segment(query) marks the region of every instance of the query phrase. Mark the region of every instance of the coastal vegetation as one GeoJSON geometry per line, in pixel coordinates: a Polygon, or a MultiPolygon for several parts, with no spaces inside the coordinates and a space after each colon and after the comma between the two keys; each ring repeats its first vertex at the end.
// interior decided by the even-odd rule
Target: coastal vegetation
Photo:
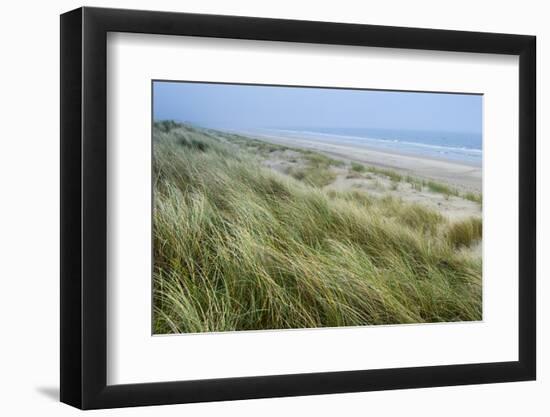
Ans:
{"type": "MultiPolygon", "coordinates": [[[[153,125],[153,306],[153,330],[154,334],[248,330],[304,328],[482,320],[481,258],[474,249],[483,236],[481,219],[474,217],[452,222],[435,210],[390,196],[379,197],[362,190],[338,190],[326,188],[335,180],[335,169],[347,169],[355,175],[385,176],[396,184],[413,183],[419,187],[468,199],[467,195],[389,170],[352,163],[348,165],[317,152],[273,144],[246,136],[200,128],[164,120],[153,125]],[[284,152],[303,163],[280,173],[262,164],[269,156],[284,152]]],[[[481,197],[473,193],[471,197],[481,204],[481,197]]]]}

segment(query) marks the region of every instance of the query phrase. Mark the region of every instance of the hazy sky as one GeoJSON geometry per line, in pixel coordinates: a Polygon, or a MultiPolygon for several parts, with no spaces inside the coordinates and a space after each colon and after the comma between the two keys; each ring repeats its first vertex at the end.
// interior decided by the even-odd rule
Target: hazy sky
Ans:
{"type": "Polygon", "coordinates": [[[442,94],[333,89],[256,86],[174,82],[154,82],[154,120],[170,119],[194,123],[204,126],[226,128],[302,128],[306,127],[329,128],[373,128],[482,133],[482,96],[476,95],[442,94]]]}

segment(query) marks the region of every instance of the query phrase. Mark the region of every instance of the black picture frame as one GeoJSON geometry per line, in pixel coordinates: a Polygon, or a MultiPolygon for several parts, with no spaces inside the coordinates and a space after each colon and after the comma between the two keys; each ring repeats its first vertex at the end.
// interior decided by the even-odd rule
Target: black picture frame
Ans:
{"type": "Polygon", "coordinates": [[[536,105],[536,38],[531,36],[364,25],[241,17],[95,8],[84,7],[61,15],[61,354],[61,401],[82,409],[89,409],[290,396],[534,380],[536,376],[536,157],[535,109],[536,105]],[[106,250],[107,244],[106,37],[108,32],[121,32],[329,44],[518,55],[519,62],[519,361],[505,362],[248,377],[107,386],[106,300],[107,296],[106,250]]]}

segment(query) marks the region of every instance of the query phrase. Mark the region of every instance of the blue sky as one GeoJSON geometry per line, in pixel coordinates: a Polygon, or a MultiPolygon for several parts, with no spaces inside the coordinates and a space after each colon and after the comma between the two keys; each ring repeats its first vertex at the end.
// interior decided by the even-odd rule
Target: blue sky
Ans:
{"type": "Polygon", "coordinates": [[[370,128],[482,133],[482,96],[477,95],[379,91],[291,87],[251,86],[245,85],[177,82],[157,82],[153,86],[155,120],[171,119],[216,128],[302,128],[306,127],[327,128],[370,128]]]}

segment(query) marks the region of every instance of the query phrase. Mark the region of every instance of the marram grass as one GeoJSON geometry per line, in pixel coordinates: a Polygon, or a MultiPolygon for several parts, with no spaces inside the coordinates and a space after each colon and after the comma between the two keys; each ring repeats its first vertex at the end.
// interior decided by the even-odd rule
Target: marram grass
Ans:
{"type": "Polygon", "coordinates": [[[465,249],[481,238],[481,220],[454,226],[436,212],[391,198],[377,199],[363,192],[345,192],[325,191],[318,185],[274,172],[261,166],[254,155],[246,150],[247,145],[215,132],[167,122],[154,125],[154,334],[246,330],[303,328],[481,320],[481,259],[465,249]]]}

